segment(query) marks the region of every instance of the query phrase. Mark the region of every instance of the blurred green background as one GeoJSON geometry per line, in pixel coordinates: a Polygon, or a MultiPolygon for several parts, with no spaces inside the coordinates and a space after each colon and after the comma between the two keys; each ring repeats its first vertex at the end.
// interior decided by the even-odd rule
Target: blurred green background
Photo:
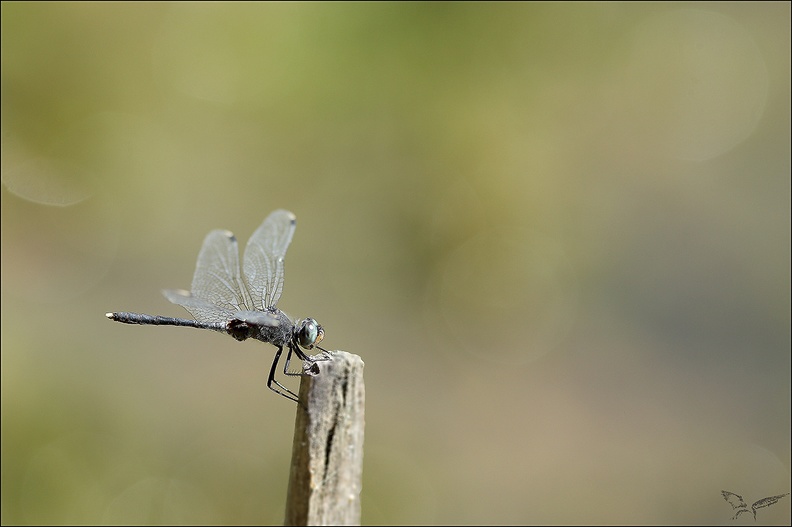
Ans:
{"type": "MultiPolygon", "coordinates": [[[[752,523],[749,514],[735,522],[720,490],[741,494],[749,503],[790,489],[790,3],[631,4],[403,3],[2,3],[2,524],[282,523],[295,407],[265,388],[274,347],[190,329],[128,326],[109,322],[103,313],[122,310],[184,317],[186,313],[160,296],[161,288],[189,288],[201,240],[212,228],[232,229],[243,243],[274,208],[292,209],[299,224],[287,258],[285,288],[279,307],[294,317],[314,316],[326,328],[325,346],[361,355],[366,364],[367,415],[362,513],[366,524],[550,523],[752,523]]],[[[790,523],[790,497],[758,513],[758,523],[790,523]]]]}

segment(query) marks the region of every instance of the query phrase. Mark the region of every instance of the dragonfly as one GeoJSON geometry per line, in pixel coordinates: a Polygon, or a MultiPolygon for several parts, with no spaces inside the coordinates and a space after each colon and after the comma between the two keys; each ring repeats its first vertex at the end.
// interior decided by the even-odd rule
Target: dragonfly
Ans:
{"type": "Polygon", "coordinates": [[[284,348],[288,349],[282,373],[288,376],[316,376],[321,372],[317,363],[333,359],[331,353],[318,345],[324,339],[324,329],[312,318],[292,320],[276,306],[283,290],[285,254],[291,242],[296,226],[296,216],[287,210],[276,210],[269,215],[248,241],[240,268],[237,239],[232,232],[220,229],[211,231],[205,238],[198,257],[190,291],[169,289],[161,291],[169,301],[184,307],[195,319],[186,319],[127,312],[106,312],[108,319],[128,324],[180,326],[211,330],[227,334],[239,341],[251,338],[274,345],[277,349],[270,370],[267,383],[269,389],[288,399],[298,402],[298,396],[275,378],[278,363],[284,348]],[[289,369],[292,354],[302,361],[302,371],[294,372],[289,369]],[[312,355],[307,352],[317,347],[322,352],[312,355]]]}

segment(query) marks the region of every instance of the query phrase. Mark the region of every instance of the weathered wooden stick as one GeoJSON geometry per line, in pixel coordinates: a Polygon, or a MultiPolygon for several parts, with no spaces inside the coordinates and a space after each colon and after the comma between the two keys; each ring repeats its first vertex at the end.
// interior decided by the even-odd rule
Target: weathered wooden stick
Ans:
{"type": "Polygon", "coordinates": [[[363,378],[363,361],[356,355],[338,351],[332,353],[334,360],[319,363],[321,373],[314,377],[302,377],[295,427],[292,459],[286,507],[285,525],[360,525],[360,500],[363,452],[365,392],[363,378]]]}

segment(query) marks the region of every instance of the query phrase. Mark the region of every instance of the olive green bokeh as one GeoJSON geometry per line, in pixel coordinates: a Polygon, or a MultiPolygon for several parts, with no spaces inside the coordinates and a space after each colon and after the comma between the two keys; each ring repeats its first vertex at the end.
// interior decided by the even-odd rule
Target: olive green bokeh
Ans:
{"type": "MultiPolygon", "coordinates": [[[[280,207],[295,211],[299,223],[287,257],[282,309],[294,317],[313,316],[326,328],[325,346],[360,354],[366,363],[367,421],[362,504],[364,524],[532,523],[722,523],[733,514],[719,493],[729,489],[751,500],[790,491],[790,8],[788,3],[627,4],[611,3],[2,3],[2,524],[277,523],[282,522],[295,408],[264,386],[273,348],[192,329],[113,325],[103,313],[118,310],[185,316],[158,293],[162,288],[188,288],[202,238],[213,228],[231,229],[243,243],[269,212],[280,207]]],[[[789,524],[790,504],[782,501],[757,513],[761,521],[789,524]]]]}

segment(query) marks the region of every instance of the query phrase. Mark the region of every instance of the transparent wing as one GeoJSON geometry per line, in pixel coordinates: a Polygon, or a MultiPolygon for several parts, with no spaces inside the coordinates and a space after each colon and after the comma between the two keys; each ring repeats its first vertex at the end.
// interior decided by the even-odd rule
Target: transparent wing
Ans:
{"type": "Polygon", "coordinates": [[[213,230],[206,236],[197,260],[191,288],[192,297],[199,299],[224,309],[232,311],[248,310],[252,309],[250,295],[241,277],[239,262],[239,252],[236,238],[231,232],[224,230],[213,230]]]}
{"type": "Polygon", "coordinates": [[[197,321],[212,323],[226,323],[234,317],[234,311],[225,309],[193,296],[190,292],[182,290],[162,290],[163,295],[170,301],[185,308],[197,321]]]}
{"type": "Polygon", "coordinates": [[[185,308],[197,320],[202,322],[227,324],[230,320],[240,320],[251,325],[266,326],[279,326],[279,318],[273,314],[264,312],[244,310],[240,311],[233,311],[212,304],[194,296],[189,291],[179,290],[162,290],[163,295],[170,301],[185,308]]]}
{"type": "Polygon", "coordinates": [[[296,218],[293,213],[283,210],[277,210],[269,215],[248,241],[243,260],[244,275],[252,301],[251,309],[260,310],[275,306],[282,293],[284,274],[284,258],[296,227],[296,218]]]}
{"type": "Polygon", "coordinates": [[[234,319],[245,322],[251,325],[276,327],[279,326],[280,322],[279,318],[272,313],[257,311],[242,311],[234,313],[234,319]]]}

